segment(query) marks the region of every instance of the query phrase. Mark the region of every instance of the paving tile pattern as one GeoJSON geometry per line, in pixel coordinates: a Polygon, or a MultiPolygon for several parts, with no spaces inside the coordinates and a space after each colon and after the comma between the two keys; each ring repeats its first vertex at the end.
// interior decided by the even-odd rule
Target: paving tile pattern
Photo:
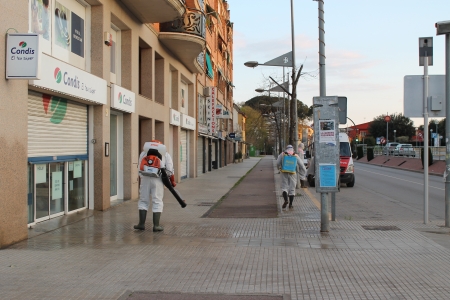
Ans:
{"type": "MultiPolygon", "coordinates": [[[[320,233],[320,212],[305,191],[297,190],[302,195],[294,197],[294,210],[282,210],[277,175],[275,170],[274,192],[279,209],[278,218],[256,219],[217,219],[201,218],[210,207],[191,205],[182,210],[174,200],[167,199],[161,221],[165,228],[164,232],[154,234],[150,229],[139,233],[131,228],[137,221],[137,201],[128,201],[105,212],[95,212],[89,217],[19,243],[0,251],[0,299],[120,299],[128,291],[194,294],[261,295],[288,295],[290,299],[448,299],[450,294],[450,250],[425,237],[416,228],[440,229],[444,222],[438,222],[427,225],[409,222],[345,221],[330,222],[330,233],[320,233]],[[363,229],[364,225],[371,226],[397,226],[400,231],[376,231],[363,229]]],[[[210,177],[228,176],[235,164],[214,172],[210,177]]],[[[180,189],[185,185],[203,185],[200,178],[180,184],[180,189]]],[[[203,193],[195,202],[208,201],[203,193]]],[[[151,223],[151,217],[147,222],[148,227],[151,223]]]]}

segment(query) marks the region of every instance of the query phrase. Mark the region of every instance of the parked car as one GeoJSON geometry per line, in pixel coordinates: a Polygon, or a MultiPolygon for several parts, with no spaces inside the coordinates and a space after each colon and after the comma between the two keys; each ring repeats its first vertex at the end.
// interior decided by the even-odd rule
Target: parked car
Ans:
{"type": "Polygon", "coordinates": [[[305,151],[303,158],[303,160],[305,167],[306,169],[308,165],[308,159],[305,151]]]}
{"type": "Polygon", "coordinates": [[[394,153],[395,147],[400,144],[395,142],[393,143],[389,143],[384,147],[382,151],[382,155],[393,155],[394,153]]]}
{"type": "Polygon", "coordinates": [[[395,148],[393,153],[394,155],[403,156],[407,156],[407,157],[411,156],[415,157],[415,151],[412,145],[413,144],[398,144],[395,148]]]}

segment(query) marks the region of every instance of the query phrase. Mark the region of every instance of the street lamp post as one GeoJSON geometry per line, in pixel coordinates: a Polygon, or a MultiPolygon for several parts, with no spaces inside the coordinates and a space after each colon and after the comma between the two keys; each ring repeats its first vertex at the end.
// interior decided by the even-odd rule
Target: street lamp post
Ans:
{"type": "MultiPolygon", "coordinates": [[[[292,99],[292,93],[289,92],[289,86],[288,81],[285,81],[285,76],[284,67],[293,67],[293,56],[292,51],[266,62],[262,64],[256,61],[249,61],[244,63],[245,66],[251,68],[255,68],[258,66],[279,67],[283,67],[283,83],[281,85],[277,82],[271,77],[269,78],[278,85],[272,89],[281,92],[281,91],[285,93],[292,99]]],[[[284,107],[284,95],[283,98],[283,113],[285,112],[284,107]]],[[[285,137],[283,136],[282,139],[284,146],[285,137]]],[[[283,123],[283,134],[284,136],[284,125],[283,123]]],[[[294,89],[294,82],[291,88],[294,89]]],[[[290,108],[289,113],[292,111],[290,108]]],[[[289,72],[288,75],[289,77],[289,72]]]]}
{"type": "Polygon", "coordinates": [[[394,142],[396,142],[396,130],[395,129],[393,130],[394,134],[394,142]]]}
{"type": "MultiPolygon", "coordinates": [[[[291,121],[292,123],[289,129],[289,143],[294,145],[294,149],[298,149],[298,121],[296,91],[296,86],[301,73],[302,67],[299,70],[298,74],[296,74],[295,65],[295,45],[294,22],[294,11],[293,0],[290,1],[291,9],[291,35],[292,45],[291,57],[292,59],[289,64],[292,68],[292,93],[287,92],[291,97],[292,103],[291,101],[290,108],[291,121]]],[[[284,60],[284,64],[278,63],[272,63],[260,64],[256,61],[252,61],[244,63],[245,66],[251,67],[255,67],[259,65],[278,66],[288,66],[288,60],[284,60]]],[[[322,90],[322,83],[325,83],[321,76],[321,92],[322,90]]],[[[322,6],[319,2],[319,8],[322,6]]],[[[323,12],[323,6],[322,9],[323,12]]]]}

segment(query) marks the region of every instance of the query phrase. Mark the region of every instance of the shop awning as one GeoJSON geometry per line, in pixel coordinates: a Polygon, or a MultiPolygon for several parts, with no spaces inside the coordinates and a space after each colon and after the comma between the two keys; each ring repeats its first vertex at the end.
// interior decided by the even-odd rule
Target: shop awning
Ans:
{"type": "Polygon", "coordinates": [[[206,52],[206,60],[207,70],[207,74],[212,80],[214,77],[214,72],[213,70],[210,56],[208,52],[206,52]]]}

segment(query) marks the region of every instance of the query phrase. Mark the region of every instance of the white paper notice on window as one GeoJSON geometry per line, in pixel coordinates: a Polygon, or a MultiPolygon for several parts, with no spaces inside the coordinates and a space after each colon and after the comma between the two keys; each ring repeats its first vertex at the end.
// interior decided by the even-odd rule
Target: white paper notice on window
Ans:
{"type": "Polygon", "coordinates": [[[76,178],[80,178],[82,175],[82,161],[74,161],[74,171],[73,176],[74,180],[76,178]]]}
{"type": "Polygon", "coordinates": [[[319,143],[324,143],[336,145],[335,126],[335,121],[333,120],[320,120],[319,123],[319,143]]]}
{"type": "Polygon", "coordinates": [[[35,184],[36,182],[36,184],[48,182],[47,181],[46,164],[36,164],[35,184]]]}
{"type": "Polygon", "coordinates": [[[62,199],[62,190],[63,186],[62,177],[62,172],[60,171],[56,172],[52,172],[52,200],[62,199]]]}
{"type": "Polygon", "coordinates": [[[73,162],[68,162],[68,169],[69,167],[68,171],[73,171],[73,162]]]}

